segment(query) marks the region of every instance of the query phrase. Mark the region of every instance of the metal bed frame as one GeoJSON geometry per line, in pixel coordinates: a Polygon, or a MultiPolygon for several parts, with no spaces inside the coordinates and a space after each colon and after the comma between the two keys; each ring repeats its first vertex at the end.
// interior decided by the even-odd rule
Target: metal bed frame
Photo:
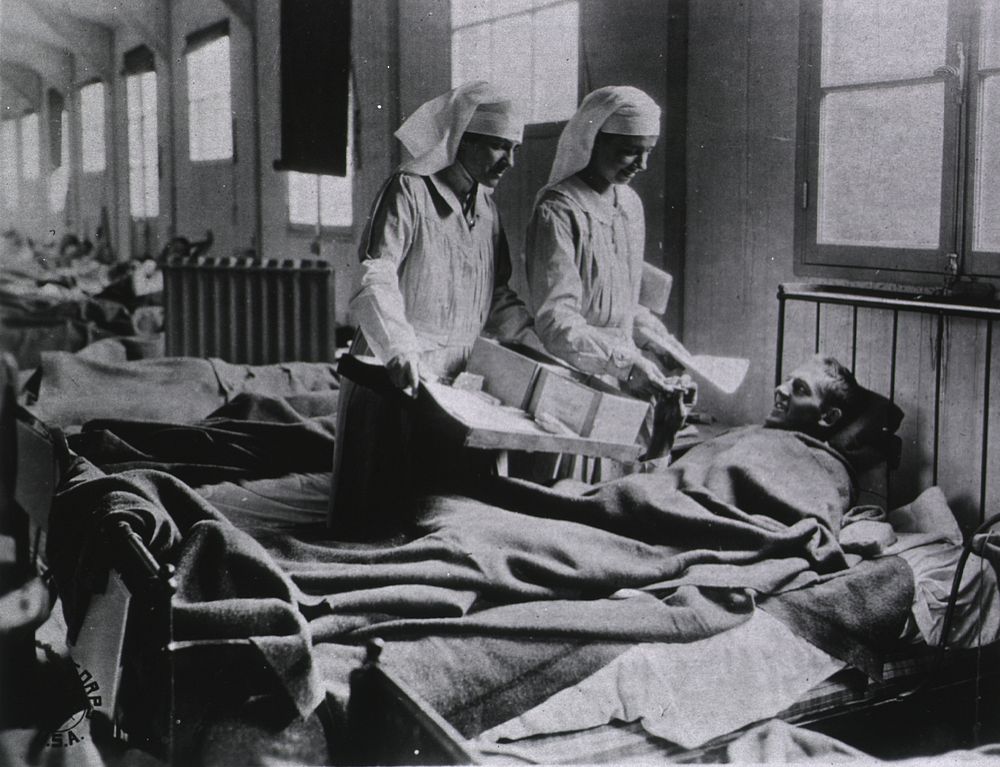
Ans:
{"type": "Polygon", "coordinates": [[[823,306],[847,306],[852,308],[851,371],[856,369],[858,344],[858,311],[863,308],[891,312],[892,320],[889,400],[896,402],[896,377],[899,346],[899,319],[902,312],[936,316],[935,345],[935,387],[933,421],[932,484],[938,484],[941,429],[941,399],[945,322],[947,318],[966,318],[984,322],[986,331],[983,384],[980,476],[979,489],[979,523],[985,522],[988,475],[993,323],[1000,318],[1000,304],[971,305],[951,302],[947,297],[931,294],[904,294],[872,289],[805,283],[785,283],[778,286],[777,297],[779,303],[775,376],[775,386],[781,383],[786,334],[786,305],[790,302],[812,303],[815,307],[814,352],[820,352],[822,339],[821,322],[823,306]]]}

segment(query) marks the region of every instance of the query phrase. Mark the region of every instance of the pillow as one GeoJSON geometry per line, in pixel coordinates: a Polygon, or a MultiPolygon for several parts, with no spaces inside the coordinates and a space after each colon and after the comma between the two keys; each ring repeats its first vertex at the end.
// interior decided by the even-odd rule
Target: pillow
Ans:
{"type": "Polygon", "coordinates": [[[835,449],[844,456],[856,471],[863,472],[881,463],[886,463],[892,468],[898,467],[901,450],[901,439],[895,434],[903,418],[903,411],[887,398],[875,392],[861,388],[860,405],[855,416],[839,425],[827,441],[835,449]]]}

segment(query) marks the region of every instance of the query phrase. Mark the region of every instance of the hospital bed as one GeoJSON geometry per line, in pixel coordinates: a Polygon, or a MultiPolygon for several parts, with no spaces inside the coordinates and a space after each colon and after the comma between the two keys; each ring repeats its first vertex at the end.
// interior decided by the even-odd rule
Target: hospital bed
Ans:
{"type": "MultiPolygon", "coordinates": [[[[134,591],[125,634],[142,639],[125,640],[118,708],[108,713],[136,743],[177,764],[218,741],[217,720],[255,716],[286,723],[298,713],[322,731],[329,760],[348,763],[423,762],[689,760],[712,754],[732,733],[693,736],[686,746],[653,734],[639,721],[611,721],[575,731],[536,731],[517,739],[491,739],[483,735],[506,725],[509,736],[517,728],[509,722],[561,693],[599,689],[595,677],[616,660],[624,680],[629,672],[620,659],[650,637],[604,636],[599,642],[577,641],[559,647],[558,631],[537,641],[531,635],[495,640],[484,653],[443,627],[453,603],[443,601],[424,618],[437,627],[414,633],[417,624],[395,625],[385,620],[373,630],[326,629],[334,636],[350,636],[350,642],[318,642],[303,654],[291,630],[265,648],[261,635],[194,637],[178,624],[190,619],[191,590],[178,597],[176,565],[189,576],[191,561],[158,555],[148,529],[127,522],[107,532],[126,593],[134,591]],[[449,690],[461,692],[460,685],[430,683],[422,668],[465,683],[478,675],[477,661],[519,669],[520,673],[479,683],[480,708],[463,699],[448,700],[449,690]]],[[[947,560],[948,594],[933,607],[939,611],[937,648],[929,646],[911,624],[907,642],[893,640],[882,647],[881,675],[836,665],[775,714],[789,721],[836,730],[840,721],[912,698],[975,683],[997,667],[980,646],[996,639],[972,628],[978,615],[986,624],[996,608],[996,592],[988,584],[989,568],[969,554],[991,522],[989,489],[983,480],[978,519],[959,518],[966,546],[955,540],[937,551],[947,560]],[[962,626],[963,640],[956,641],[954,625],[962,626]]],[[[828,304],[843,308],[855,320],[851,348],[837,352],[858,366],[865,361],[860,338],[868,312],[890,312],[893,372],[901,323],[896,316],[915,309],[946,325],[954,313],[966,320],[966,308],[880,296],[878,306],[867,304],[870,296],[785,285],[779,294],[778,373],[802,351],[824,348],[844,331],[843,322],[830,323],[828,304]],[[815,322],[787,322],[789,300],[813,307],[815,322]],[[804,327],[816,336],[802,340],[792,330],[804,327]]],[[[303,492],[279,514],[273,511],[289,498],[247,475],[227,483],[201,486],[192,496],[178,484],[178,504],[206,500],[248,537],[238,536],[240,546],[264,540],[264,574],[283,584],[280,547],[289,545],[265,514],[252,511],[241,499],[256,494],[282,523],[309,525],[325,517],[325,505],[301,475],[294,480],[303,492]]],[[[916,492],[909,492],[908,480],[884,463],[873,472],[887,477],[867,488],[886,497],[888,505],[942,509],[943,494],[921,495],[919,491],[939,484],[938,472],[916,492]]],[[[44,417],[38,422],[22,410],[18,430],[38,436],[36,448],[53,452],[28,462],[62,474],[57,443],[44,421],[66,418],[58,403],[48,410],[35,407],[44,417]]],[[[931,464],[937,468],[949,436],[938,394],[931,409],[934,431],[931,464]]],[[[63,518],[49,518],[44,498],[23,501],[50,532],[63,518]]],[[[926,409],[899,398],[908,422],[927,423],[926,409]]],[[[993,314],[984,309],[973,321],[985,323],[986,359],[991,359],[993,314]]],[[[66,476],[60,476],[62,508],[87,494],[65,495],[66,476]]],[[[984,435],[981,477],[988,479],[991,458],[984,435]]],[[[224,528],[227,520],[204,518],[200,529],[224,528]]],[[[984,423],[991,423],[987,362],[984,423]]],[[[697,649],[714,637],[688,637],[684,644],[697,649]]],[[[214,592],[215,598],[246,597],[242,592],[214,592]]],[[[339,617],[350,614],[349,600],[341,599],[339,617]]],[[[487,520],[494,506],[477,497],[487,520]]],[[[343,542],[325,541],[332,551],[344,550],[343,542]]],[[[315,619],[315,602],[301,611],[315,619]]],[[[626,605],[634,595],[622,593],[619,601],[626,605]]],[[[943,344],[945,329],[931,336],[943,344]]],[[[772,622],[762,630],[783,631],[772,622]]],[[[730,631],[747,630],[747,620],[730,631]]],[[[293,609],[279,616],[294,620],[293,609]]],[[[314,641],[323,631],[311,628],[314,641]]]]}

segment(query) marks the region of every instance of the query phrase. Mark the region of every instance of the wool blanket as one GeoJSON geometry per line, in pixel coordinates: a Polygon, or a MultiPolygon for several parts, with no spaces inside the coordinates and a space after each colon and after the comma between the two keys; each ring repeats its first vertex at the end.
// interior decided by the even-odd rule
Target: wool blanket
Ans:
{"type": "MultiPolygon", "coordinates": [[[[511,669],[523,671],[518,682],[527,685],[538,662],[576,655],[586,662],[567,664],[559,686],[574,684],[633,641],[688,641],[718,633],[747,619],[756,604],[783,598],[781,618],[808,637],[828,637],[851,662],[876,667],[879,644],[900,632],[914,588],[903,564],[890,557],[850,569],[834,533],[851,499],[849,470],[835,452],[802,434],[751,428],[690,451],[685,460],[661,473],[631,476],[588,489],[548,489],[513,480],[497,480],[460,495],[432,495],[418,500],[412,537],[380,544],[353,544],[324,539],[318,532],[275,531],[250,538],[186,485],[163,472],[136,470],[108,476],[81,460],[55,500],[48,549],[71,629],[80,622],[87,591],[111,558],[101,532],[109,520],[128,519],[158,557],[176,564],[175,640],[248,639],[263,656],[261,690],[274,688],[275,679],[303,715],[316,705],[324,690],[316,659],[318,646],[353,646],[377,635],[407,648],[418,667],[434,668],[441,640],[503,642],[514,658],[499,651],[475,671],[482,686],[510,683],[511,669]],[[812,588],[825,589],[822,601],[807,598],[812,588]],[[517,659],[518,646],[536,660],[517,659]]],[[[455,691],[455,677],[437,679],[415,670],[420,692],[430,699],[443,699],[455,691]]],[[[553,691],[539,689],[519,700],[526,704],[553,691]]]]}

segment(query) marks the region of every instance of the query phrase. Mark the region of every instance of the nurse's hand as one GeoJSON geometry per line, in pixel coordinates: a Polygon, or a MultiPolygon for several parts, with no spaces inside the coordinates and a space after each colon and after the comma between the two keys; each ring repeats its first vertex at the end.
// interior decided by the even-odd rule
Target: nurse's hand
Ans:
{"type": "Polygon", "coordinates": [[[420,364],[418,356],[410,354],[401,354],[391,359],[385,366],[393,385],[412,397],[416,397],[419,388],[420,376],[420,364]]]}
{"type": "Polygon", "coordinates": [[[670,382],[661,370],[656,362],[640,355],[633,365],[627,380],[623,388],[633,396],[644,399],[648,399],[658,392],[671,390],[670,382]]]}

